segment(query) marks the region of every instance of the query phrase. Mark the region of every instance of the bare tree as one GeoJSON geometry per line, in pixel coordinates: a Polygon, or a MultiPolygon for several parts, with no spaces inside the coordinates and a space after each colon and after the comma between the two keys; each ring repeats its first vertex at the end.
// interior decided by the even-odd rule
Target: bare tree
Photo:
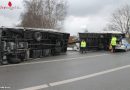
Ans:
{"type": "Polygon", "coordinates": [[[123,32],[117,28],[119,27],[117,27],[112,23],[108,23],[110,24],[107,24],[105,28],[104,27],[103,31],[120,31],[123,32]]]}
{"type": "Polygon", "coordinates": [[[123,33],[129,34],[127,33],[129,33],[130,23],[130,6],[126,5],[124,7],[116,10],[112,15],[111,21],[109,25],[107,27],[108,30],[112,30],[121,31],[123,33]]]}
{"type": "Polygon", "coordinates": [[[53,28],[51,29],[58,28],[56,27],[60,24],[58,23],[62,23],[65,18],[67,13],[66,14],[67,10],[67,6],[66,1],[60,0],[32,0],[28,1],[25,1],[25,11],[21,16],[21,22],[20,26],[27,27],[43,28],[53,28]]]}

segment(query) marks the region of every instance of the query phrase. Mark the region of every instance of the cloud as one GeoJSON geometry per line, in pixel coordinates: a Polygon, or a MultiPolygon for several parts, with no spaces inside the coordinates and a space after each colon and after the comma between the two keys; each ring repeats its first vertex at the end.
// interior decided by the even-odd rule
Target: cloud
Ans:
{"type": "Polygon", "coordinates": [[[0,26],[13,26],[19,23],[19,21],[15,19],[12,18],[12,19],[1,15],[0,18],[0,23],[1,21],[0,26]]]}
{"type": "MultiPolygon", "coordinates": [[[[119,8],[123,5],[128,4],[130,4],[130,0],[68,0],[68,15],[65,20],[64,23],[64,30],[72,34],[76,34],[75,35],[79,32],[83,32],[86,27],[89,31],[101,31],[105,26],[108,22],[112,13],[118,8],[119,8]]],[[[20,15],[23,11],[24,5],[23,0],[0,0],[0,6],[3,5],[7,5],[8,2],[11,1],[14,6],[18,6],[22,9],[8,10],[0,10],[0,26],[13,26],[20,22],[20,15]]]]}
{"type": "Polygon", "coordinates": [[[129,0],[68,0],[69,4],[69,8],[68,13],[70,15],[79,16],[94,15],[100,13],[104,8],[108,7],[112,7],[113,9],[112,10],[120,6],[121,5],[123,4],[121,3],[126,3],[130,2],[129,0]]]}
{"type": "Polygon", "coordinates": [[[64,23],[64,27],[65,31],[71,33],[73,35],[75,35],[79,32],[84,32],[86,29],[90,32],[97,31],[101,31],[107,23],[108,23],[106,19],[99,16],[90,16],[82,17],[71,16],[67,17],[67,18],[64,23]]]}
{"type": "Polygon", "coordinates": [[[129,4],[130,2],[130,0],[68,0],[69,4],[68,13],[68,15],[65,21],[64,26],[65,31],[66,31],[72,34],[72,35],[76,35],[79,32],[83,32],[84,30],[83,26],[84,27],[88,29],[88,31],[93,32],[93,31],[97,32],[103,30],[103,29],[106,25],[108,22],[110,18],[112,13],[118,8],[120,8],[126,4],[129,4]]]}
{"type": "Polygon", "coordinates": [[[11,1],[12,5],[12,7],[19,7],[16,9],[17,8],[10,10],[12,9],[0,9],[0,23],[1,21],[0,26],[13,26],[17,24],[18,24],[18,23],[20,20],[20,15],[23,10],[23,2],[22,4],[23,0],[1,0],[0,2],[0,6],[4,7],[5,5],[7,7],[8,6],[8,2],[11,1]]]}

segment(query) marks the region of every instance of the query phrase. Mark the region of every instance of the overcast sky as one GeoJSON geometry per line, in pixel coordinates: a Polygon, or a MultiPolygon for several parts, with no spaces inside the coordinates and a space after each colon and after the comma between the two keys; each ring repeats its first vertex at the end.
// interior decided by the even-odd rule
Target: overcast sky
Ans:
{"type": "MultiPolygon", "coordinates": [[[[87,29],[87,30],[91,32],[96,31],[101,31],[105,26],[108,22],[110,18],[110,16],[116,9],[121,7],[126,4],[129,4],[130,2],[130,0],[68,0],[68,14],[65,21],[64,22],[64,30],[67,32],[72,33],[70,34],[75,35],[79,32],[83,32],[86,27],[87,29]]],[[[20,22],[20,15],[23,10],[23,2],[24,0],[0,0],[0,6],[7,6],[7,3],[10,1],[12,2],[13,6],[16,6],[20,8],[18,9],[11,10],[5,9],[0,9],[0,26],[14,26],[18,23],[20,22]]]]}

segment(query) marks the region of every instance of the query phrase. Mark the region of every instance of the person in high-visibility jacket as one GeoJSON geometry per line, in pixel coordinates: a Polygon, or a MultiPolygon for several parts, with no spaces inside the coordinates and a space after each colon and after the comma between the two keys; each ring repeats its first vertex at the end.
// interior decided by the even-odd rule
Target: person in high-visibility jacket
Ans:
{"type": "Polygon", "coordinates": [[[115,52],[115,48],[117,44],[117,39],[114,35],[111,40],[112,52],[115,52]]]}
{"type": "Polygon", "coordinates": [[[85,50],[86,53],[86,43],[83,39],[81,42],[81,47],[80,45],[81,49],[82,54],[85,50]]]}

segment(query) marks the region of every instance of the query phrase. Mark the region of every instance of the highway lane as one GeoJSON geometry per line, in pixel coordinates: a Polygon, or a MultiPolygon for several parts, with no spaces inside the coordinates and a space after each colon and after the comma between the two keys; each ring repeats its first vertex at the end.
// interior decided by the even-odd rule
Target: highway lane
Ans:
{"type": "MultiPolygon", "coordinates": [[[[0,67],[0,76],[1,86],[3,85],[11,88],[8,90],[15,90],[27,88],[31,89],[42,88],[49,90],[78,90],[79,90],[80,87],[80,90],[96,90],[89,84],[90,80],[92,83],[91,79],[85,79],[77,81],[64,84],[63,85],[51,86],[51,82],[52,83],[60,81],[67,80],[92,74],[97,73],[103,71],[109,70],[115,68],[124,66],[130,64],[130,60],[129,58],[130,52],[122,53],[117,53],[113,54],[106,52],[96,52],[84,54],[80,54],[76,52],[68,52],[67,55],[64,55],[53,57],[44,58],[44,60],[51,61],[53,62],[43,62],[42,59],[39,61],[38,62],[40,63],[25,64],[24,66],[24,62],[22,65],[0,67]]],[[[105,82],[106,79],[104,75],[100,75],[102,76],[97,76],[103,78],[102,81],[95,79],[95,83],[94,86],[96,84],[96,80],[99,82],[105,82]]],[[[126,76],[129,78],[129,75],[127,75],[124,73],[121,72],[130,68],[129,67],[125,69],[122,69],[120,73],[125,74],[122,78],[126,76]]],[[[114,71],[116,72],[111,72],[110,74],[113,74],[110,76],[116,75],[118,71],[114,71]]],[[[99,90],[104,90],[106,89],[102,89],[99,86],[99,90]]],[[[120,79],[120,76],[117,76],[118,79],[120,79]]],[[[107,88],[110,90],[114,90],[115,89],[111,89],[107,88]]],[[[109,76],[109,74],[108,72],[108,74],[105,74],[109,76]]],[[[92,79],[95,78],[97,77],[93,77],[92,79]]],[[[116,82],[114,79],[113,80],[116,82]]],[[[120,90],[122,89],[117,89],[120,90]]]]}
{"type": "Polygon", "coordinates": [[[40,90],[130,90],[130,68],[126,68],[128,69],[125,69],[117,71],[110,73],[109,73],[102,75],[97,76],[90,78],[88,78],[86,79],[73,82],[61,85],[57,85],[57,86],[50,87],[43,89],[40,90]]]}

